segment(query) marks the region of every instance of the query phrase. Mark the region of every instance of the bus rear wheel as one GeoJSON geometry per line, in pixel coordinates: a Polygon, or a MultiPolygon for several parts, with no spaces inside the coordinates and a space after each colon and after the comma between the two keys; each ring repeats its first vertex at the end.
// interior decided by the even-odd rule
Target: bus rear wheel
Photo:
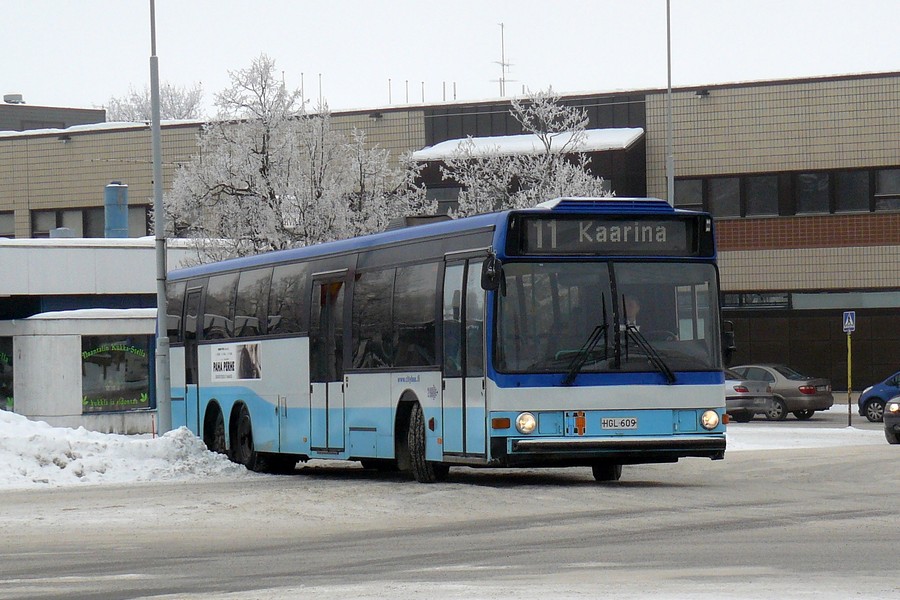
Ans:
{"type": "Polygon", "coordinates": [[[204,427],[204,442],[209,451],[221,454],[227,454],[226,438],[224,418],[221,412],[218,408],[211,408],[212,412],[207,415],[204,427]]]}
{"type": "Polygon", "coordinates": [[[433,483],[445,480],[449,472],[449,466],[426,460],[425,427],[424,413],[419,403],[415,403],[412,407],[408,432],[408,445],[410,457],[410,466],[414,479],[421,483],[433,483]]]}
{"type": "Polygon", "coordinates": [[[599,482],[617,481],[620,479],[622,472],[622,465],[620,464],[608,463],[605,462],[601,463],[596,463],[592,465],[592,473],[595,480],[599,482]]]}
{"type": "Polygon", "coordinates": [[[232,460],[237,463],[243,465],[250,470],[257,470],[258,466],[258,456],[255,450],[253,441],[252,424],[249,412],[246,406],[242,406],[239,412],[235,428],[232,446],[233,451],[232,456],[232,460]]]}

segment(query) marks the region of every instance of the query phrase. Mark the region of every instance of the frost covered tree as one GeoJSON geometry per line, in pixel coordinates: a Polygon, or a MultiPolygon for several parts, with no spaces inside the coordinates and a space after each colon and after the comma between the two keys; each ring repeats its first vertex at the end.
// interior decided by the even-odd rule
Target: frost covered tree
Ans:
{"type": "MultiPolygon", "coordinates": [[[[160,119],[177,119],[182,120],[203,118],[201,111],[201,105],[203,96],[201,84],[197,84],[190,88],[180,87],[165,83],[160,88],[160,119]]],[[[148,85],[141,91],[130,88],[128,94],[122,97],[113,97],[109,99],[106,108],[108,121],[139,122],[149,122],[152,118],[151,93],[148,85]]]]}
{"type": "Polygon", "coordinates": [[[531,207],[546,200],[561,196],[608,196],[603,179],[592,174],[589,169],[590,160],[583,150],[588,120],[585,111],[562,104],[551,88],[546,91],[536,92],[521,100],[515,98],[512,102],[511,114],[522,127],[524,133],[535,137],[534,151],[530,153],[504,154],[499,147],[491,148],[478,147],[471,137],[462,143],[454,154],[441,168],[443,179],[458,182],[461,188],[456,216],[463,216],[503,209],[531,207]]]}
{"type": "Polygon", "coordinates": [[[379,230],[386,214],[428,211],[423,191],[406,171],[390,168],[388,152],[366,144],[364,133],[354,132],[351,140],[333,127],[331,116],[325,104],[308,113],[298,91],[289,91],[276,77],[275,61],[262,54],[249,68],[229,73],[233,85],[217,96],[218,118],[205,126],[200,136],[198,156],[178,170],[165,204],[172,235],[196,238],[204,261],[313,244],[379,230]]]}

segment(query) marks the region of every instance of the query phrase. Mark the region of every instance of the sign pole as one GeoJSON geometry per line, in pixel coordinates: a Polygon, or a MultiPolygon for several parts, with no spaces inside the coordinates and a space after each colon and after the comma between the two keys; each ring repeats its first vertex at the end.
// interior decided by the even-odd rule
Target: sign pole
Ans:
{"type": "Polygon", "coordinates": [[[851,427],[851,418],[852,412],[851,408],[852,402],[852,347],[851,341],[852,333],[848,331],[847,336],[847,356],[848,370],[847,374],[848,380],[847,402],[848,408],[848,427],[851,427]]]}
{"type": "Polygon", "coordinates": [[[851,336],[853,331],[855,331],[856,311],[844,311],[842,319],[842,329],[847,335],[847,387],[848,427],[851,427],[852,403],[852,349],[851,336]]]}

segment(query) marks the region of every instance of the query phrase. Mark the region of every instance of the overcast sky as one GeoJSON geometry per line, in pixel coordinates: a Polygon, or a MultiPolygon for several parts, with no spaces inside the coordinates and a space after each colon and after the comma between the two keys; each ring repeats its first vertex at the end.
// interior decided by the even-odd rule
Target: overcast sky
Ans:
{"type": "MultiPolygon", "coordinates": [[[[288,88],[303,88],[305,97],[315,100],[322,94],[333,110],[421,102],[430,103],[454,99],[466,101],[500,96],[501,26],[507,67],[506,96],[552,86],[559,93],[666,87],[666,0],[257,0],[156,0],[157,51],[161,82],[182,86],[202,85],[207,112],[213,113],[214,95],[229,86],[228,72],[245,68],[263,52],[274,58],[288,88]]],[[[900,70],[900,0],[671,0],[672,83],[677,86],[900,70]]],[[[149,85],[150,0],[5,0],[0,11],[0,42],[3,46],[2,94],[21,93],[27,104],[91,108],[149,85]]]]}

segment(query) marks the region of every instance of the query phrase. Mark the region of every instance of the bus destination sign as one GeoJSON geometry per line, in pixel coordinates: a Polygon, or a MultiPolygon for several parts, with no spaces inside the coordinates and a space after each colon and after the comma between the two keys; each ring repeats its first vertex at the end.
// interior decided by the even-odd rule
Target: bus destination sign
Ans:
{"type": "Polygon", "coordinates": [[[630,218],[581,216],[577,217],[553,217],[542,215],[518,215],[510,230],[510,253],[522,255],[596,255],[691,256],[697,255],[694,233],[698,225],[698,219],[669,219],[634,217],[630,218]]]}

